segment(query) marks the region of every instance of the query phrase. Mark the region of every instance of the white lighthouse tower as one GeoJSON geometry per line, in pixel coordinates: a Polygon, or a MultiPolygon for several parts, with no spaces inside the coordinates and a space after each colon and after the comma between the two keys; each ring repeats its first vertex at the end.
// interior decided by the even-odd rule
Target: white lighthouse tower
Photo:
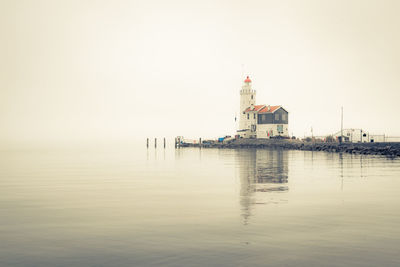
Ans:
{"type": "Polygon", "coordinates": [[[239,127],[238,132],[241,136],[245,134],[246,131],[250,130],[252,118],[248,118],[249,114],[244,111],[249,108],[253,109],[256,102],[256,91],[252,89],[252,82],[249,77],[248,75],[247,77],[244,81],[244,83],[241,90],[240,91],[240,106],[239,127]]]}

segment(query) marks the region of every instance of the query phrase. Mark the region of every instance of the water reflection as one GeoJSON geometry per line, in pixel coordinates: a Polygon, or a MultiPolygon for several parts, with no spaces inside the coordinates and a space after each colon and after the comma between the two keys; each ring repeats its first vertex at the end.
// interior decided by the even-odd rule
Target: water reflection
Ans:
{"type": "Polygon", "coordinates": [[[240,202],[242,213],[243,223],[247,224],[249,219],[252,215],[255,205],[277,203],[283,203],[287,201],[279,194],[288,191],[288,152],[280,150],[259,150],[253,149],[251,150],[237,150],[236,157],[237,165],[239,169],[240,189],[240,202]]]}

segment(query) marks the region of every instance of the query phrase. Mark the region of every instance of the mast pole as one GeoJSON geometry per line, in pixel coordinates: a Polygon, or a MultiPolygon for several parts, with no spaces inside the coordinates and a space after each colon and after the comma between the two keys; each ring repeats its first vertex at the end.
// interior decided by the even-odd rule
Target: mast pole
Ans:
{"type": "Polygon", "coordinates": [[[341,108],[341,137],[340,141],[342,144],[343,140],[343,105],[341,108]]]}

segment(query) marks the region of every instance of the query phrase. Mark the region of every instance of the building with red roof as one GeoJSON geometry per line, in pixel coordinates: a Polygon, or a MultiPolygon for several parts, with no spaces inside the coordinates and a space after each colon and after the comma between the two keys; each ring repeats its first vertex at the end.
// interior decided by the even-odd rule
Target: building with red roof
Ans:
{"type": "Polygon", "coordinates": [[[275,106],[267,105],[256,105],[256,90],[252,90],[252,82],[248,75],[240,91],[240,111],[238,135],[243,138],[273,138],[279,136],[288,137],[288,112],[280,105],[275,106]]]}

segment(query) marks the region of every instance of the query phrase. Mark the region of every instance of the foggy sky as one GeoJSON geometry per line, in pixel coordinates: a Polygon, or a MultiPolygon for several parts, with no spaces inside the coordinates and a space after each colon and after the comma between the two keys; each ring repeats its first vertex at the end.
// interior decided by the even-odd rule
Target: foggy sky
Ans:
{"type": "Polygon", "coordinates": [[[372,133],[400,136],[399,114],[400,60],[400,1],[207,1],[62,1],[46,0],[4,1],[0,3],[0,144],[16,144],[20,143],[125,140],[182,135],[186,137],[214,137],[234,133],[237,126],[234,119],[239,107],[239,93],[245,75],[250,75],[257,93],[257,104],[283,105],[289,112],[289,133],[301,137],[309,134],[312,126],[316,135],[332,134],[340,129],[340,107],[344,105],[344,128],[361,128],[372,133]]]}

